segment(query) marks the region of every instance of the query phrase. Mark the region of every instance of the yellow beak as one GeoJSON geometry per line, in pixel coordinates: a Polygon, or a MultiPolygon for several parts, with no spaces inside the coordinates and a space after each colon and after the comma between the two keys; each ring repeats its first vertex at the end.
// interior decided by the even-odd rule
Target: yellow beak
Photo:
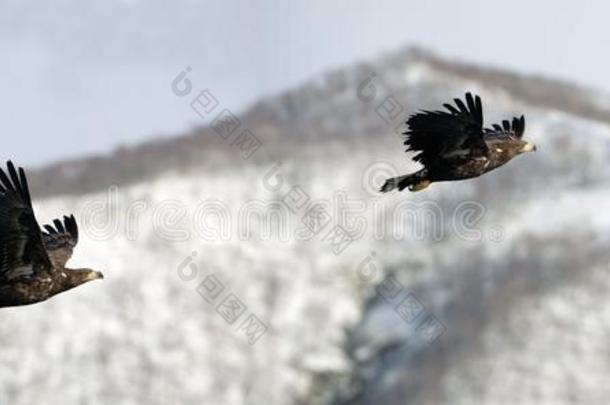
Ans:
{"type": "Polygon", "coordinates": [[[522,153],[534,151],[538,150],[537,149],[536,145],[533,144],[528,142],[528,143],[525,144],[521,150],[522,153]]]}
{"type": "Polygon", "coordinates": [[[101,272],[92,272],[88,274],[86,278],[86,281],[92,281],[105,278],[101,272]]]}

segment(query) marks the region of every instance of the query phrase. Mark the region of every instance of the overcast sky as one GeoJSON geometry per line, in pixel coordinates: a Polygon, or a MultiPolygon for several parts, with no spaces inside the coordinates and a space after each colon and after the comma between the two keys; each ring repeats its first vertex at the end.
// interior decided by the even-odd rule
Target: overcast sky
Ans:
{"type": "Polygon", "coordinates": [[[151,137],[176,135],[199,122],[184,99],[178,98],[169,90],[172,79],[188,65],[195,88],[210,88],[225,106],[237,112],[264,95],[284,90],[328,69],[344,66],[410,44],[419,44],[447,56],[575,81],[610,92],[610,50],[608,46],[610,5],[603,1],[519,0],[496,2],[477,0],[462,1],[266,0],[149,0],[59,0],[0,0],[0,136],[3,142],[0,160],[10,158],[26,165],[38,165],[68,157],[107,152],[119,145],[136,143],[151,137]]]}

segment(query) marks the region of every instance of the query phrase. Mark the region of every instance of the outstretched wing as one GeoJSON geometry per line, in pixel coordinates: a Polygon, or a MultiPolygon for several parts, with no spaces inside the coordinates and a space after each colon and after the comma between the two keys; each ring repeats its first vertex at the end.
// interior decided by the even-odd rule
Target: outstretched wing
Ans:
{"type": "Polygon", "coordinates": [[[407,151],[414,151],[419,153],[413,159],[428,167],[441,163],[445,160],[458,157],[469,158],[476,158],[485,155],[488,150],[483,138],[483,113],[481,100],[478,95],[473,98],[472,93],[465,93],[466,104],[458,98],[454,99],[455,107],[450,104],[443,104],[447,111],[423,111],[412,116],[407,120],[408,130],[404,133],[405,139],[404,144],[408,146],[407,151]]]}
{"type": "Polygon", "coordinates": [[[7,164],[8,174],[0,168],[0,283],[20,278],[35,276],[37,272],[51,269],[51,264],[44,247],[40,228],[34,215],[26,175],[22,168],[16,169],[10,160],[7,164]]]}
{"type": "Polygon", "coordinates": [[[49,257],[56,268],[63,268],[72,255],[73,251],[78,242],[78,228],[77,223],[73,215],[69,216],[63,216],[63,222],[58,219],[53,220],[53,225],[44,225],[43,239],[49,257]]]}
{"type": "Polygon", "coordinates": [[[502,125],[496,124],[492,125],[492,128],[486,128],[484,131],[484,135],[486,139],[495,138],[506,138],[511,137],[521,139],[525,131],[525,119],[523,115],[519,118],[513,116],[512,122],[505,120],[502,123],[502,125]]]}

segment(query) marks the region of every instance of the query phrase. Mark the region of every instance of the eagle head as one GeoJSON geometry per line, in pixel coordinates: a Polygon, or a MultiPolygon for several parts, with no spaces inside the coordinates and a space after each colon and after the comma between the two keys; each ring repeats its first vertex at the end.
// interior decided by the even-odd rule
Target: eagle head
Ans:
{"type": "Polygon", "coordinates": [[[72,269],[63,271],[61,275],[62,280],[61,285],[63,291],[71,289],[88,282],[105,278],[101,272],[92,270],[92,269],[83,268],[81,269],[72,269]]]}

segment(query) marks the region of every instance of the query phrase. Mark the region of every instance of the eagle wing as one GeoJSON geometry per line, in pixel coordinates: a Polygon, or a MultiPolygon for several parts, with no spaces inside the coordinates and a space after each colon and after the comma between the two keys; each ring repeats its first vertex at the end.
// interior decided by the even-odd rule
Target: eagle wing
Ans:
{"type": "Polygon", "coordinates": [[[418,154],[413,158],[427,167],[437,165],[456,157],[475,159],[486,155],[488,149],[484,140],[482,103],[478,95],[473,97],[471,93],[465,93],[466,103],[459,99],[454,99],[455,105],[443,104],[447,111],[423,111],[413,115],[407,120],[408,129],[404,134],[407,151],[414,151],[418,154]]]}
{"type": "Polygon", "coordinates": [[[63,268],[72,256],[73,250],[78,242],[78,226],[73,214],[69,217],[64,215],[63,222],[58,219],[53,220],[53,225],[44,225],[43,239],[49,257],[55,268],[63,268]]]}
{"type": "Polygon", "coordinates": [[[8,174],[0,168],[0,283],[7,281],[35,276],[40,271],[52,269],[52,265],[47,254],[43,243],[41,231],[34,214],[26,176],[22,168],[16,169],[10,160],[7,164],[8,174]]]}
{"type": "Polygon", "coordinates": [[[512,138],[521,139],[525,131],[525,119],[522,114],[520,118],[514,117],[513,118],[511,123],[509,120],[503,120],[502,125],[496,124],[492,125],[492,128],[486,128],[484,131],[484,135],[485,139],[502,138],[512,138]]]}

